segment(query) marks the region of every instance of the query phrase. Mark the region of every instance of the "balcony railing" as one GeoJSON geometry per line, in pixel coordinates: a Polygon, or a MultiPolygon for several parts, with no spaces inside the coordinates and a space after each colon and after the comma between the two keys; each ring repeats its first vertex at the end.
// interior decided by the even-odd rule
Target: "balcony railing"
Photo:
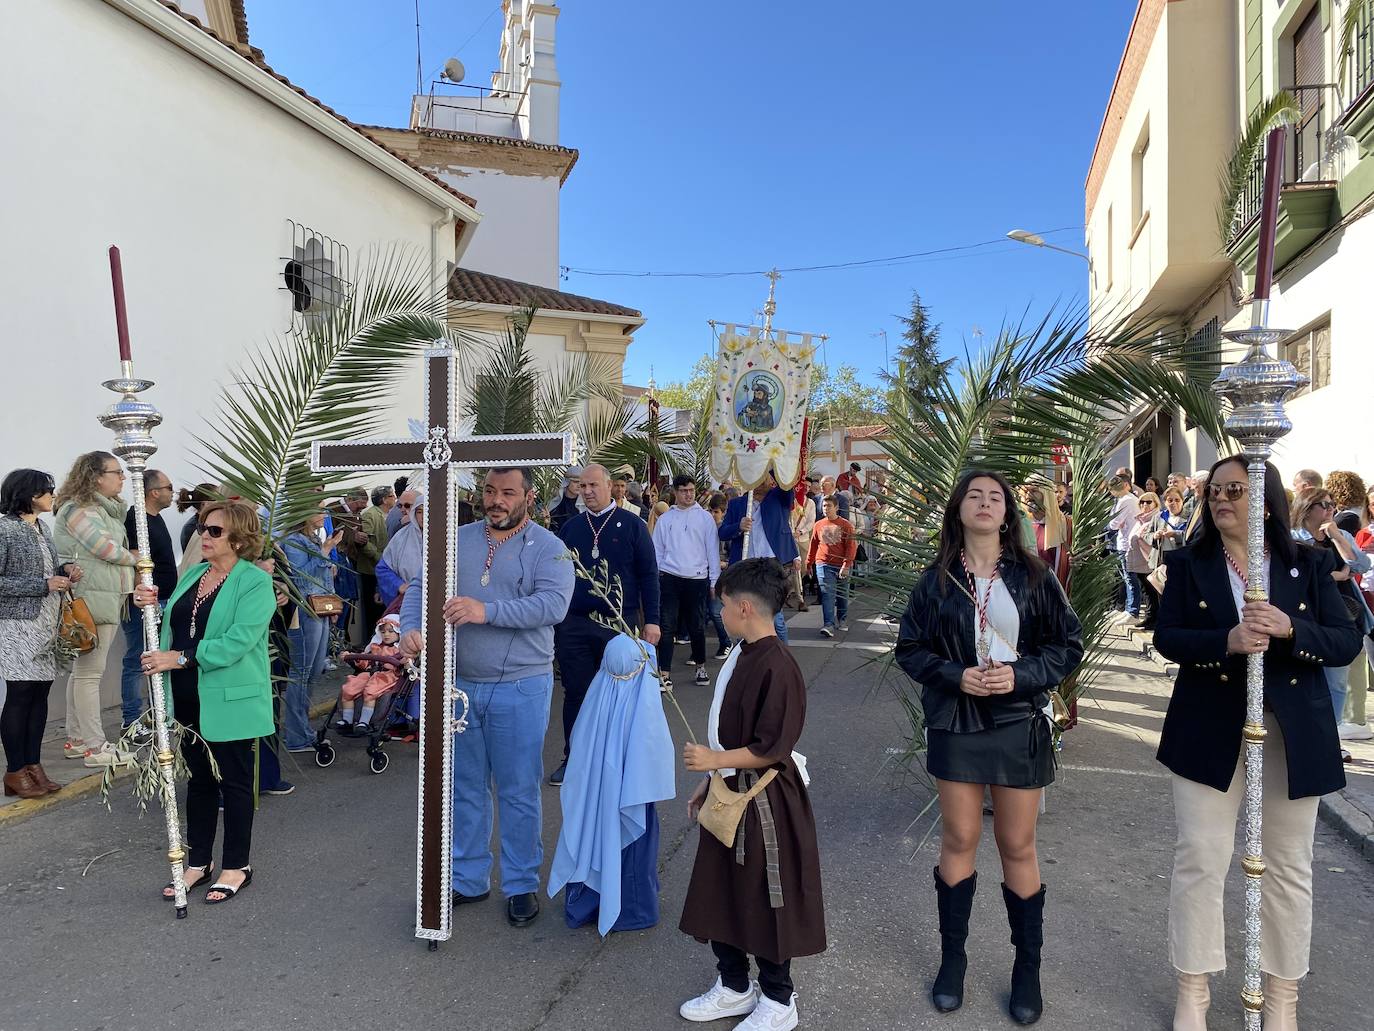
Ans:
{"type": "Polygon", "coordinates": [[[1348,86],[1345,94],[1349,107],[1353,107],[1362,100],[1367,92],[1374,88],[1374,14],[1367,7],[1361,16],[1352,41],[1352,48],[1347,64],[1348,86]]]}
{"type": "MultiPolygon", "coordinates": [[[[1286,88],[1297,99],[1299,118],[1286,128],[1285,167],[1282,178],[1282,186],[1304,183],[1330,182],[1334,180],[1329,151],[1332,124],[1341,113],[1335,84],[1319,84],[1286,88]]],[[[1235,242],[1260,215],[1265,172],[1265,156],[1261,149],[1241,196],[1229,242],[1235,242]]]]}

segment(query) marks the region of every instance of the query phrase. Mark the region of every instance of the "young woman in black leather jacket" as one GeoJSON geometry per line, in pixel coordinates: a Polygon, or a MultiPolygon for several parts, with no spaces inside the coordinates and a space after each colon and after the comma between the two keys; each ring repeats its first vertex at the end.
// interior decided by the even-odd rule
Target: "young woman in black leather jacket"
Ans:
{"type": "Polygon", "coordinates": [[[1081,626],[1054,574],[1021,543],[1019,509],[1009,483],[999,474],[974,470],[962,476],[945,510],[938,554],[913,591],[901,625],[895,655],[902,668],[921,686],[927,736],[927,769],[937,781],[942,822],[941,863],[934,871],[943,958],[931,995],[937,1009],[948,1012],[961,1006],[967,960],[964,946],[976,883],[975,856],[981,833],[984,790],[990,786],[994,803],[994,828],[1003,869],[1002,891],[1016,952],[1012,975],[1011,1016],[1023,1025],[1038,1021],[1043,1007],[1039,978],[1045,888],[1041,882],[1036,849],[1036,826],[1042,789],[1054,779],[1051,728],[1044,711],[1049,693],[1076,669],[1083,657],[1081,626]]]}

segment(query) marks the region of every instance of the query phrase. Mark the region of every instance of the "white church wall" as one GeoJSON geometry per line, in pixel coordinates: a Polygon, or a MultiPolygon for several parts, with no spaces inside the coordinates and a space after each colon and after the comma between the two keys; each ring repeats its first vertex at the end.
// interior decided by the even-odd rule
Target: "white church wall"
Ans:
{"type": "Polygon", "coordinates": [[[484,220],[464,253],[461,263],[464,267],[559,290],[559,183],[557,178],[531,175],[514,175],[495,170],[467,169],[460,172],[440,169],[436,173],[452,187],[475,199],[484,220]]]}
{"type": "MultiPolygon", "coordinates": [[[[122,248],[136,371],[158,384],[147,396],[164,414],[155,462],[181,484],[196,478],[190,458],[191,435],[202,431],[231,368],[250,351],[289,327],[291,301],[280,274],[292,248],[291,219],[346,244],[355,271],[374,244],[404,243],[428,264],[435,206],[283,112],[107,6],[85,0],[52,0],[13,11],[3,110],[12,138],[24,140],[23,159],[0,166],[0,191],[24,203],[7,205],[6,246],[0,252],[8,351],[23,358],[32,389],[15,392],[8,407],[9,442],[7,464],[39,466],[61,477],[76,454],[110,444],[94,416],[114,398],[99,382],[118,372],[106,248],[114,242],[122,248]],[[55,39],[72,67],[99,67],[102,86],[94,91],[82,77],[51,77],[46,61],[55,39]],[[53,111],[62,111],[60,132],[54,130],[53,111]]],[[[439,233],[443,260],[452,260],[452,230],[439,233]]]]}
{"type": "MultiPolygon", "coordinates": [[[[0,194],[7,198],[0,262],[0,307],[5,314],[2,342],[12,375],[4,421],[4,470],[25,465],[50,471],[60,480],[78,453],[110,447],[112,437],[95,418],[115,397],[99,383],[119,372],[106,249],[113,242],[122,249],[136,372],[158,384],[145,395],[163,414],[153,463],[181,486],[201,479],[191,459],[192,435],[201,434],[234,364],[290,325],[290,296],[282,287],[283,260],[291,255],[291,219],[347,245],[356,270],[373,244],[411,245],[429,268],[432,223],[444,213],[435,205],[301,122],[104,4],[81,0],[44,0],[6,12],[7,48],[0,107],[10,139],[22,142],[0,166],[0,194]],[[89,75],[51,75],[55,46],[66,68],[99,69],[99,88],[92,90],[89,75]]],[[[117,700],[120,641],[114,649],[103,686],[106,703],[117,700]]],[[[453,260],[452,228],[439,233],[440,263],[453,260]]],[[[409,402],[392,417],[392,429],[404,434],[409,402]]],[[[61,716],[64,693],[60,684],[52,691],[53,719],[61,716]]],[[[406,391],[418,397],[418,374],[406,391]]]]}

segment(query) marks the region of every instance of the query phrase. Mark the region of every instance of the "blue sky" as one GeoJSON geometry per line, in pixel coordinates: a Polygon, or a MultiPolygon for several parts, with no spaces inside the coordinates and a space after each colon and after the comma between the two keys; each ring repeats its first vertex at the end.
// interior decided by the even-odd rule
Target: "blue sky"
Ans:
{"type": "MultiPolygon", "coordinates": [[[[1083,187],[1092,148],[1136,4],[1128,0],[1076,4],[984,3],[839,4],[831,0],[699,0],[678,4],[623,0],[567,0],[557,23],[563,142],[582,154],[562,193],[562,264],[574,268],[710,273],[838,263],[997,241],[1011,228],[1052,231],[1051,243],[1082,250],[1083,187]]],[[[1073,257],[1006,241],[948,255],[855,270],[787,273],[779,286],[777,327],[830,334],[822,359],[854,364],[867,379],[884,363],[883,329],[895,351],[901,314],[916,288],[942,326],[945,352],[975,345],[977,330],[992,336],[1002,321],[1085,298],[1087,263],[1073,257]]],[[[356,121],[405,126],[416,77],[414,0],[247,0],[251,36],[277,70],[356,121]]],[[[719,278],[621,278],[572,273],[562,288],[638,307],[648,317],[627,358],[626,381],[679,379],[712,343],[708,319],[747,322],[762,305],[768,284],[760,275],[719,278]]],[[[425,82],[455,53],[467,64],[469,82],[484,84],[495,65],[501,18],[496,0],[420,0],[425,82]]]]}

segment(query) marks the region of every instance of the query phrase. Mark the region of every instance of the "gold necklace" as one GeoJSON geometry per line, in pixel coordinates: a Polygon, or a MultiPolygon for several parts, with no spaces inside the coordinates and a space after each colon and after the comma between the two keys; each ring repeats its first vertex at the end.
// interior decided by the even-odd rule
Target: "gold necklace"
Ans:
{"type": "Polygon", "coordinates": [[[211,587],[207,589],[206,585],[212,570],[208,569],[199,582],[197,588],[197,592],[192,605],[189,633],[190,639],[195,639],[197,631],[197,616],[202,603],[214,594],[227,578],[227,574],[221,574],[211,587]]]}

